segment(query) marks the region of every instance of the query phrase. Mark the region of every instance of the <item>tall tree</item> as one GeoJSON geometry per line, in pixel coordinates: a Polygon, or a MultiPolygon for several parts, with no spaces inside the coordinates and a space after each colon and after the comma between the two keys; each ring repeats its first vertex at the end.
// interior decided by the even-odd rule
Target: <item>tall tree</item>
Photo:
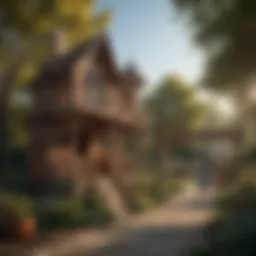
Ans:
{"type": "Polygon", "coordinates": [[[152,122],[153,130],[156,136],[160,138],[161,136],[165,137],[173,133],[178,132],[181,130],[185,131],[189,131],[197,128],[200,123],[200,119],[203,109],[197,100],[196,93],[196,89],[191,85],[180,77],[178,76],[166,76],[163,80],[155,90],[150,94],[146,100],[146,108],[150,113],[152,122]]]}
{"type": "Polygon", "coordinates": [[[197,101],[196,92],[197,94],[196,88],[191,85],[178,76],[167,76],[159,85],[148,97],[145,102],[145,106],[151,118],[153,146],[158,149],[157,152],[162,152],[160,158],[169,160],[168,159],[170,155],[170,151],[173,147],[180,146],[178,139],[173,145],[170,139],[176,136],[183,136],[191,132],[199,127],[206,107],[197,101]]]}
{"type": "Polygon", "coordinates": [[[0,54],[6,58],[1,58],[0,64],[5,66],[15,58],[15,53],[12,48],[21,47],[21,43],[24,48],[29,49],[30,59],[27,63],[27,65],[23,65],[23,70],[20,74],[22,77],[19,83],[22,81],[26,84],[27,80],[36,72],[35,66],[39,67],[42,62],[50,57],[52,52],[50,42],[53,31],[57,29],[64,30],[67,47],[71,48],[106,28],[109,22],[110,14],[108,11],[95,15],[95,0],[21,0],[18,5],[16,0],[9,1],[0,1],[0,7],[1,29],[2,31],[0,39],[0,54]],[[18,45],[16,44],[17,38],[19,39],[18,45]]]}
{"type": "Polygon", "coordinates": [[[247,90],[247,86],[251,81],[252,76],[255,75],[256,65],[256,52],[255,48],[256,38],[256,2],[252,0],[208,0],[204,1],[192,0],[170,0],[180,13],[186,18],[193,30],[195,41],[207,51],[208,59],[205,72],[204,83],[212,88],[234,90],[238,90],[240,95],[242,92],[247,90]]]}
{"type": "Polygon", "coordinates": [[[256,52],[255,48],[256,40],[256,2],[252,0],[170,0],[174,6],[179,12],[189,23],[188,27],[193,28],[194,36],[196,42],[205,49],[208,56],[202,84],[219,91],[231,93],[236,101],[238,113],[239,124],[246,134],[247,128],[247,124],[244,120],[250,119],[247,109],[250,108],[248,96],[254,84],[256,72],[256,52]]]}
{"type": "MultiPolygon", "coordinates": [[[[95,5],[95,0],[22,0],[18,2],[14,0],[8,1],[0,1],[0,52],[1,56],[0,65],[1,74],[2,78],[0,82],[1,94],[1,99],[0,106],[2,126],[1,131],[6,130],[6,115],[10,97],[14,87],[19,88],[23,88],[34,77],[44,61],[52,57],[52,53],[50,41],[53,31],[57,29],[62,29],[65,33],[67,48],[70,49],[106,28],[108,24],[110,16],[109,11],[95,15],[94,9],[95,5]]],[[[17,114],[17,111],[11,111],[9,113],[17,114]]],[[[3,132],[1,138],[5,137],[3,132]]],[[[9,120],[14,120],[17,118],[12,118],[9,120]]]]}

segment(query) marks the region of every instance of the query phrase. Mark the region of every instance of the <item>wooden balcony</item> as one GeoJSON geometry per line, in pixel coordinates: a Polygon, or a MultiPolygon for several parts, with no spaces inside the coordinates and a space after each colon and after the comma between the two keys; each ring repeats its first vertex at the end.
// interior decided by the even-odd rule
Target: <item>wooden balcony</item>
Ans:
{"type": "Polygon", "coordinates": [[[95,118],[104,120],[106,122],[114,122],[123,126],[128,126],[132,128],[141,127],[146,124],[145,118],[142,112],[135,109],[128,109],[112,102],[104,103],[99,102],[98,104],[88,104],[90,103],[85,101],[78,103],[80,102],[74,102],[72,103],[67,101],[65,102],[54,102],[54,104],[41,104],[34,107],[32,111],[32,116],[60,116],[67,117],[77,113],[81,114],[85,117],[87,116],[91,118],[95,118]]]}
{"type": "Polygon", "coordinates": [[[131,126],[132,127],[141,126],[145,124],[145,118],[142,112],[138,112],[130,110],[126,108],[115,105],[111,102],[103,104],[98,104],[90,105],[85,103],[84,102],[82,106],[77,106],[76,109],[83,113],[85,116],[88,115],[93,117],[93,116],[107,120],[112,121],[119,123],[123,125],[131,126]]]}

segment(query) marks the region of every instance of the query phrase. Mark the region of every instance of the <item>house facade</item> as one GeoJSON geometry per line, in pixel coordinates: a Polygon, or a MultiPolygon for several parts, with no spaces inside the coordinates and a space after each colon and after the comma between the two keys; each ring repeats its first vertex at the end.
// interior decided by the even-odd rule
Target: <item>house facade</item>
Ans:
{"type": "Polygon", "coordinates": [[[134,69],[120,70],[116,64],[109,39],[104,35],[89,41],[66,53],[62,51],[51,61],[47,63],[31,86],[34,100],[34,106],[29,119],[29,129],[30,139],[29,162],[32,175],[35,180],[60,179],[76,183],[81,183],[89,185],[93,183],[93,178],[107,173],[111,174],[124,171],[129,159],[125,147],[126,138],[131,137],[140,138],[145,126],[145,118],[140,107],[139,96],[144,80],[134,69]]]}

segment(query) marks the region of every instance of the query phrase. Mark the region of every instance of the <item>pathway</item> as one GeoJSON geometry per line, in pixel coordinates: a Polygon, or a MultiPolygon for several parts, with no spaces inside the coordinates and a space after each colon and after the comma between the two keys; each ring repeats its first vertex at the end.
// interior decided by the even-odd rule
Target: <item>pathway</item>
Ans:
{"type": "Polygon", "coordinates": [[[30,256],[124,256],[177,256],[181,255],[192,246],[204,242],[202,229],[210,220],[214,214],[214,201],[216,197],[216,193],[212,190],[204,191],[200,191],[194,187],[190,187],[186,191],[164,206],[126,221],[127,222],[101,230],[93,230],[77,232],[64,239],[56,239],[52,238],[48,243],[42,245],[31,251],[32,247],[26,252],[21,250],[19,255],[30,256]]]}
{"type": "Polygon", "coordinates": [[[73,246],[73,253],[68,253],[64,255],[72,256],[158,256],[181,255],[192,246],[203,243],[204,242],[202,230],[214,215],[214,201],[216,197],[216,192],[211,190],[200,191],[194,187],[190,187],[189,189],[166,205],[160,208],[137,217],[120,226],[113,230],[109,230],[88,239],[87,242],[92,247],[85,250],[78,251],[78,247],[73,246]]]}
{"type": "MultiPolygon", "coordinates": [[[[184,194],[172,202],[162,208],[148,214],[139,217],[131,223],[121,232],[118,235],[110,245],[106,246],[95,252],[87,255],[94,256],[160,256],[181,255],[192,246],[201,244],[204,242],[202,230],[214,215],[214,206],[215,192],[210,190],[202,192],[194,190],[188,190],[186,194],[184,194]]],[[[86,255],[81,253],[76,255],[86,255]]]]}

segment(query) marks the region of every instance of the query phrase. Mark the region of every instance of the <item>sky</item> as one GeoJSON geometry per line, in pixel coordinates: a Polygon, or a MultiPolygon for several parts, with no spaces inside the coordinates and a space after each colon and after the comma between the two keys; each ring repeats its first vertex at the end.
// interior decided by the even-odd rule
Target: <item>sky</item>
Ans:
{"type": "MultiPolygon", "coordinates": [[[[108,8],[113,12],[112,23],[109,28],[109,33],[112,41],[118,64],[123,66],[131,61],[137,63],[139,70],[145,75],[147,82],[147,89],[153,89],[166,74],[177,73],[183,76],[189,81],[193,83],[200,79],[201,73],[204,63],[204,56],[193,43],[187,26],[185,27],[181,20],[177,18],[177,14],[170,4],[170,0],[98,0],[98,11],[108,8]]],[[[207,93],[200,93],[200,100],[213,101],[220,111],[229,114],[233,112],[231,105],[225,98],[216,100],[211,99],[212,96],[207,93]]]]}
{"type": "Polygon", "coordinates": [[[110,8],[113,12],[113,19],[109,31],[112,40],[118,63],[124,65],[130,61],[134,61],[148,80],[150,86],[154,86],[164,75],[173,72],[183,74],[189,81],[195,81],[199,76],[202,64],[202,57],[195,47],[192,46],[188,33],[183,26],[179,22],[175,21],[175,15],[169,0],[98,0],[98,9],[110,8]]]}

